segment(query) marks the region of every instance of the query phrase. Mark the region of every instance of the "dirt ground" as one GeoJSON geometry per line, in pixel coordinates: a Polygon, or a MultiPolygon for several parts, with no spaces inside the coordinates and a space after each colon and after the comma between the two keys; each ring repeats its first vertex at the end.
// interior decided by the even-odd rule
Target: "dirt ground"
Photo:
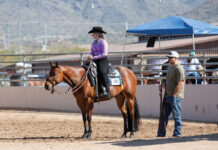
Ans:
{"type": "Polygon", "coordinates": [[[183,122],[182,137],[178,138],[173,138],[172,135],[174,127],[173,121],[170,121],[167,129],[167,136],[163,138],[157,138],[156,135],[158,123],[158,120],[154,119],[146,119],[142,118],[139,132],[136,133],[134,139],[124,139],[120,138],[123,131],[123,121],[121,117],[117,116],[104,116],[94,115],[92,119],[93,133],[91,139],[81,139],[83,132],[83,126],[81,114],[72,113],[68,113],[37,111],[0,110],[0,150],[30,150],[59,150],[63,149],[66,150],[70,149],[95,150],[100,150],[116,149],[120,150],[125,149],[132,149],[143,150],[147,149],[164,150],[164,149],[171,150],[184,149],[188,150],[193,149],[218,149],[218,128],[217,124],[209,123],[183,122]]]}

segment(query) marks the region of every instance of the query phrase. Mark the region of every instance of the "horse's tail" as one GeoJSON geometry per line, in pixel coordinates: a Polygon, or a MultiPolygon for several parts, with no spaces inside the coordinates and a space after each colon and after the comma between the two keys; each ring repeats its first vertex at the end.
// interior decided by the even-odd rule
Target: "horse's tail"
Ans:
{"type": "MultiPolygon", "coordinates": [[[[134,104],[134,130],[135,132],[139,130],[140,121],[141,117],[140,116],[139,109],[137,101],[137,100],[135,97],[134,104]]],[[[131,131],[132,126],[131,119],[132,121],[130,114],[129,108],[126,100],[126,104],[128,116],[128,131],[131,131]]]]}

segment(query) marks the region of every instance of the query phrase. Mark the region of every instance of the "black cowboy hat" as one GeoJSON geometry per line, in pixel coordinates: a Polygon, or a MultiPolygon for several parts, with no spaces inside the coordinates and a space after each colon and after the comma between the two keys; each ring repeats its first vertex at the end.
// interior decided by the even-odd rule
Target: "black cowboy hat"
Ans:
{"type": "Polygon", "coordinates": [[[89,31],[88,34],[93,33],[103,33],[108,34],[104,31],[103,31],[102,27],[93,27],[92,30],[89,31]]]}

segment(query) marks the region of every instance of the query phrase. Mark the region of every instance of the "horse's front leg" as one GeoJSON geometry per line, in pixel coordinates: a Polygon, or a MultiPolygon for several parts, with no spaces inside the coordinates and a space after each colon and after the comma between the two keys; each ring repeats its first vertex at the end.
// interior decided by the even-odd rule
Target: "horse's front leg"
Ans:
{"type": "Polygon", "coordinates": [[[92,113],[93,109],[92,108],[89,112],[88,114],[87,112],[87,117],[89,130],[88,131],[87,138],[91,138],[92,132],[92,127],[91,123],[92,113]]]}
{"type": "Polygon", "coordinates": [[[92,132],[92,127],[91,122],[93,110],[93,106],[94,106],[92,101],[91,100],[90,98],[88,101],[89,102],[87,106],[88,108],[87,116],[88,124],[89,129],[88,130],[87,138],[91,138],[92,132]]]}
{"type": "Polygon", "coordinates": [[[86,112],[82,112],[83,121],[84,125],[84,135],[83,133],[82,138],[86,138],[88,134],[86,124],[86,112]]]}

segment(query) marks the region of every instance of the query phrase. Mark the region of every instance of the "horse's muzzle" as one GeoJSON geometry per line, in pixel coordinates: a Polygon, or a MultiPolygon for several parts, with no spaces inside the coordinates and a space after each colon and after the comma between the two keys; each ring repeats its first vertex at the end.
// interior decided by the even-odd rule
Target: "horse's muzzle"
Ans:
{"type": "Polygon", "coordinates": [[[44,87],[46,90],[50,90],[49,86],[48,86],[46,83],[44,87]]]}
{"type": "Polygon", "coordinates": [[[46,82],[44,86],[45,89],[47,90],[51,90],[52,85],[50,83],[46,82]]]}

